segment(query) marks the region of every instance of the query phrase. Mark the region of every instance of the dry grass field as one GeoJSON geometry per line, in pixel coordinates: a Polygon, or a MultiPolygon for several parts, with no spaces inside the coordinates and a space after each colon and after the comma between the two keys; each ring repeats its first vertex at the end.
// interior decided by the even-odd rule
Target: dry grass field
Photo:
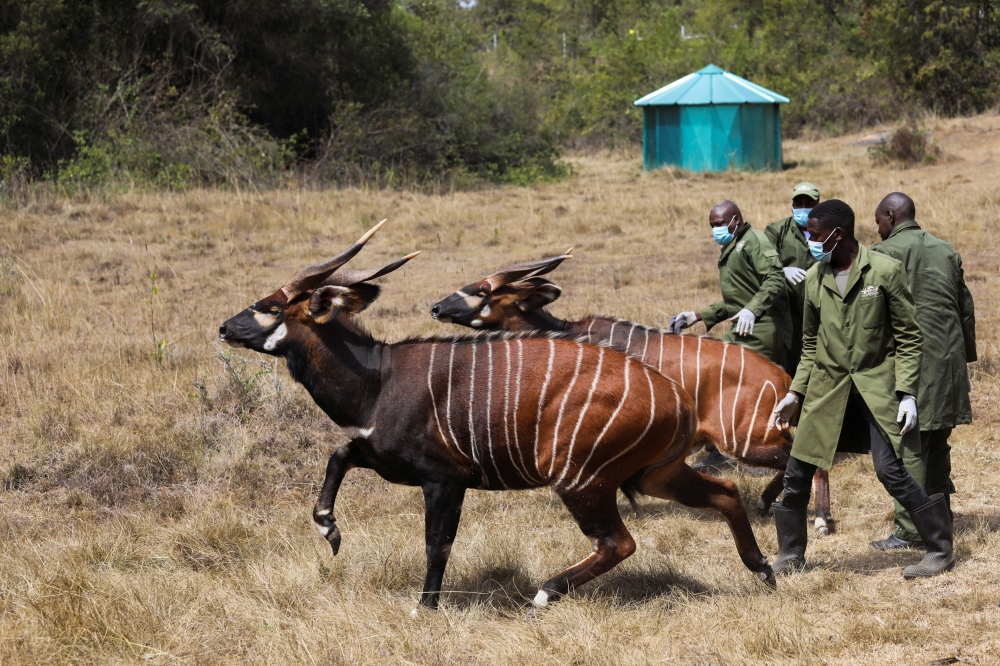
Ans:
{"type": "MultiPolygon", "coordinates": [[[[444,664],[759,664],[763,663],[898,664],[1000,662],[1000,295],[1000,115],[932,123],[945,157],[936,165],[907,169],[873,167],[858,136],[786,143],[785,159],[798,165],[781,173],[692,176],[670,171],[641,175],[638,153],[572,156],[577,175],[557,185],[432,194],[369,190],[199,192],[35,200],[0,213],[0,664],[444,664]],[[411,618],[424,573],[422,502],[420,490],[390,485],[366,470],[349,473],[336,508],[344,545],[336,559],[311,522],[311,512],[329,453],[346,440],[272,358],[221,348],[215,335],[221,321],[282,285],[298,268],[342,249],[376,219],[390,220],[351,267],[372,266],[419,248],[424,255],[382,281],[383,297],[359,318],[375,335],[391,340],[448,330],[427,316],[431,303],[507,262],[537,258],[575,245],[575,257],[552,275],[565,291],[552,310],[565,317],[600,311],[664,326],[669,314],[714,300],[717,293],[716,248],[707,229],[707,211],[718,199],[733,198],[757,227],[787,214],[791,187],[801,179],[818,183],[824,197],[842,197],[856,209],[863,241],[875,239],[873,211],[883,194],[899,189],[913,195],[924,227],[950,240],[961,253],[978,311],[979,357],[973,369],[975,423],[954,433],[958,570],[937,579],[904,583],[899,572],[920,554],[881,554],[867,545],[891,530],[891,507],[866,458],[846,460],[831,472],[838,533],[810,541],[810,568],[767,591],[742,567],[725,525],[716,517],[646,498],[637,514],[620,502],[639,549],[625,564],[540,613],[528,612],[539,582],[587,553],[589,546],[552,492],[470,493],[445,581],[442,609],[411,618]]],[[[752,516],[757,539],[772,560],[777,549],[771,520],[752,516]]],[[[733,474],[751,507],[767,478],[740,471],[733,474]]]]}

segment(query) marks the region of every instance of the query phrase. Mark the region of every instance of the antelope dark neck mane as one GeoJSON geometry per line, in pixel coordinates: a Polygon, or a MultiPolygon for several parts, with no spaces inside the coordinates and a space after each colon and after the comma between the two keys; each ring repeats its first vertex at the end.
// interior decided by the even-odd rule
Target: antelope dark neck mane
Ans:
{"type": "Polygon", "coordinates": [[[574,330],[574,322],[557,318],[546,310],[542,309],[525,311],[522,318],[526,327],[522,330],[531,331],[554,332],[570,332],[574,330]]]}
{"type": "Polygon", "coordinates": [[[305,387],[319,407],[339,425],[365,427],[381,390],[381,372],[384,352],[388,345],[376,339],[347,317],[342,316],[328,324],[314,328],[313,334],[307,342],[291,346],[285,356],[288,369],[293,379],[305,387]]]}

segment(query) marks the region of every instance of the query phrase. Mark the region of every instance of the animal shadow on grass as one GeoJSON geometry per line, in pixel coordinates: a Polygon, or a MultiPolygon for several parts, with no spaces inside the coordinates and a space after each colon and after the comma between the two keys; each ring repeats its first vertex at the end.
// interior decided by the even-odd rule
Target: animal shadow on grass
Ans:
{"type": "MultiPolygon", "coordinates": [[[[504,563],[485,567],[457,578],[443,590],[442,600],[449,605],[464,609],[479,605],[486,606],[504,615],[521,615],[527,609],[532,608],[532,599],[544,581],[532,577],[521,564],[504,563]]],[[[593,600],[612,601],[625,604],[639,602],[653,598],[677,596],[683,598],[710,593],[710,589],[697,580],[667,568],[660,570],[635,570],[624,563],[570,594],[593,600]]],[[[559,563],[553,563],[553,574],[559,567],[559,563]]]]}
{"type": "MultiPolygon", "coordinates": [[[[627,523],[630,518],[664,518],[683,517],[702,522],[725,522],[721,515],[712,510],[706,509],[691,508],[676,502],[641,497],[635,510],[628,504],[619,505],[619,511],[627,523]]],[[[752,505],[747,504],[750,498],[744,497],[744,505],[751,525],[772,524],[772,519],[770,515],[761,516],[756,510],[756,497],[752,497],[752,505]]]]}

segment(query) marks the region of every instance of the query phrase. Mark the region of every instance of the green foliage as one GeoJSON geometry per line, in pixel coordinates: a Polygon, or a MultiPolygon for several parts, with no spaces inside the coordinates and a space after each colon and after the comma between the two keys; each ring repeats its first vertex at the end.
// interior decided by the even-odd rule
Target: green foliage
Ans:
{"type": "Polygon", "coordinates": [[[783,108],[784,131],[791,136],[805,128],[840,131],[929,109],[954,114],[982,110],[1000,101],[1000,0],[483,0],[465,10],[454,0],[225,0],[197,3],[180,0],[0,0],[0,197],[20,187],[32,176],[47,174],[64,190],[118,185],[181,188],[204,185],[268,185],[294,169],[319,182],[371,182],[392,187],[445,179],[460,187],[486,181],[526,184],[567,176],[567,167],[559,161],[558,145],[636,143],[641,137],[641,115],[633,100],[711,62],[788,96],[792,103],[783,108]]]}

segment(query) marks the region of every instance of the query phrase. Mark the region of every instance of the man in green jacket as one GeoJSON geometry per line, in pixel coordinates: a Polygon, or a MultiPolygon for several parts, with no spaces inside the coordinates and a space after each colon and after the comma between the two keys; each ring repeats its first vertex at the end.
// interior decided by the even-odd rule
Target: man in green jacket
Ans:
{"type": "Polygon", "coordinates": [[[930,577],[952,569],[956,562],[952,544],[952,522],[943,493],[929,497],[905,468],[901,459],[906,449],[919,450],[921,440],[916,426],[922,338],[902,264],[888,256],[871,252],[855,240],[853,210],[841,200],[828,200],[813,208],[808,223],[810,250],[818,263],[806,272],[802,357],[788,394],[773,411],[774,425],[787,430],[802,410],[785,476],[783,500],[773,504],[780,556],[772,567],[777,574],[805,565],[807,513],[812,478],[818,466],[829,470],[840,444],[868,443],[877,476],[890,495],[908,510],[928,552],[920,563],[904,568],[904,578],[930,577]]]}
{"type": "Polygon", "coordinates": [[[804,283],[805,273],[816,261],[809,252],[805,230],[810,211],[820,200],[819,190],[810,182],[801,182],[794,187],[792,193],[792,215],[770,224],[765,228],[765,233],[778,253],[787,283],[789,307],[792,324],[791,343],[785,368],[790,375],[794,373],[801,355],[802,321],[802,308],[804,296],[804,283]]]}
{"type": "MultiPolygon", "coordinates": [[[[709,330],[726,319],[735,320],[735,324],[723,335],[724,340],[737,343],[759,353],[779,365],[784,365],[791,342],[791,323],[788,310],[784,276],[778,254],[764,233],[753,229],[743,218],[738,206],[730,201],[722,201],[710,210],[709,222],[715,241],[723,246],[718,261],[722,299],[697,311],[683,312],[671,318],[669,328],[675,334],[701,320],[709,330]]],[[[733,464],[713,447],[706,459],[695,465],[699,469],[733,464]]]]}
{"type": "MultiPolygon", "coordinates": [[[[903,463],[928,494],[944,493],[950,509],[950,495],[956,491],[950,477],[951,466],[949,438],[954,426],[972,423],[969,380],[965,364],[976,361],[975,318],[973,299],[964,281],[961,257],[948,243],[921,229],[915,220],[915,205],[909,196],[896,192],[886,196],[876,209],[875,217],[879,234],[883,240],[872,247],[872,251],[886,254],[902,262],[916,307],[916,317],[923,334],[923,344],[918,397],[919,427],[922,447],[915,456],[904,450],[903,463]]],[[[899,503],[895,502],[895,531],[889,538],[871,543],[875,549],[888,550],[918,546],[919,536],[911,518],[899,503]]]]}

